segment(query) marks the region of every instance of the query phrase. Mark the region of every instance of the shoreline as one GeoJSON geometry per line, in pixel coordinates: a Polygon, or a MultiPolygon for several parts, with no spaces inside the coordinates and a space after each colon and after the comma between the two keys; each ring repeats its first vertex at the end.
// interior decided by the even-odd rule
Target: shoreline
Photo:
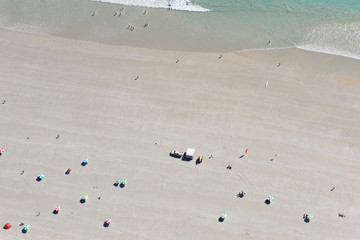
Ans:
{"type": "MultiPolygon", "coordinates": [[[[246,24],[239,23],[232,14],[227,18],[233,22],[228,26],[224,23],[228,16],[219,12],[211,12],[207,15],[199,13],[172,11],[156,8],[139,7],[117,4],[105,4],[101,2],[94,2],[87,0],[81,0],[71,5],[71,11],[69,5],[59,0],[54,1],[55,5],[47,11],[42,10],[43,1],[37,0],[35,5],[24,4],[17,8],[12,7],[10,3],[6,4],[4,9],[0,9],[3,15],[0,19],[0,25],[9,30],[63,37],[76,40],[96,42],[110,45],[136,47],[164,50],[195,52],[219,52],[224,53],[265,49],[280,49],[290,47],[333,55],[338,55],[359,60],[356,50],[349,52],[351,46],[342,48],[340,44],[332,44],[328,41],[323,47],[334,47],[333,53],[327,49],[312,49],[316,41],[310,43],[302,40],[304,36],[300,34],[295,39],[278,36],[276,30],[272,35],[264,30],[259,32],[251,25],[251,21],[246,24]]],[[[350,43],[344,42],[343,47],[350,43]]],[[[311,30],[316,33],[316,28],[311,30]]],[[[356,31],[356,23],[354,27],[356,31]]],[[[306,36],[306,32],[302,33],[306,36]]]]}
{"type": "Polygon", "coordinates": [[[355,239],[360,233],[358,229],[360,214],[358,200],[360,196],[359,178],[360,130],[358,121],[360,117],[359,70],[357,61],[292,49],[268,52],[222,53],[181,52],[110,45],[51,36],[17,32],[0,29],[1,64],[0,95],[6,103],[0,105],[1,145],[6,150],[0,157],[1,185],[0,207],[1,223],[11,222],[14,228],[0,233],[4,239],[35,238],[42,236],[57,240],[115,238],[132,239],[230,239],[305,239],[355,239]],[[195,148],[195,155],[204,154],[204,162],[198,165],[194,161],[184,161],[168,156],[171,150],[185,151],[189,147],[195,148]],[[128,185],[122,189],[112,185],[118,179],[127,179],[128,185]],[[25,235],[21,232],[20,221],[30,225],[30,231],[25,235]],[[310,213],[315,217],[309,224],[301,219],[304,213],[310,213]],[[274,202],[267,206],[264,202],[269,195],[274,196],[274,202]],[[110,226],[104,229],[103,221],[110,218],[114,221],[110,226]],[[78,202],[85,193],[90,199],[83,205],[78,202]],[[52,214],[53,208],[61,205],[62,212],[56,215],[52,214]],[[40,172],[46,175],[40,183],[34,180],[40,172]],[[223,212],[229,216],[223,223],[217,220],[223,212]],[[240,190],[246,190],[247,195],[241,199],[236,196],[240,190]],[[81,162],[87,156],[91,162],[86,166],[81,166],[81,162]],[[249,149],[248,155],[240,159],[245,149],[249,149]],[[70,175],[64,175],[67,168],[73,169],[70,175]],[[339,218],[338,213],[344,213],[347,218],[339,218]]]}

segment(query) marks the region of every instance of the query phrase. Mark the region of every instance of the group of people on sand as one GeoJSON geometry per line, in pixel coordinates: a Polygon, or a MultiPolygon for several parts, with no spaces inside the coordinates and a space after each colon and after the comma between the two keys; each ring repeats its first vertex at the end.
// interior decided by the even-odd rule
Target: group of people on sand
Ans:
{"type": "MultiPolygon", "coordinates": [[[[123,7],[118,11],[120,12],[114,12],[113,16],[119,16],[119,17],[123,14],[121,13],[124,9],[123,7]]],[[[128,30],[133,31],[135,30],[135,27],[130,25],[128,25],[127,28],[128,30]]],[[[96,12],[94,12],[90,15],[93,16],[97,15],[96,14],[96,12]]],[[[144,28],[148,27],[148,23],[147,23],[143,26],[144,28]]],[[[144,10],[143,14],[144,16],[147,12],[148,11],[144,10]]],[[[169,3],[169,10],[171,6],[169,3]]]]}

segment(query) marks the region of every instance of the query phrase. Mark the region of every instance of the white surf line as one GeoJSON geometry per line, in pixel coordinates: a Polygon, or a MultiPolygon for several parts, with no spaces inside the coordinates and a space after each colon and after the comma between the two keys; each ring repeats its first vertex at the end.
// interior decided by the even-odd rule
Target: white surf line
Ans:
{"type": "Polygon", "coordinates": [[[154,8],[163,8],[167,9],[184,11],[199,12],[207,12],[211,11],[211,10],[204,8],[198,5],[195,5],[190,2],[190,0],[181,0],[171,1],[171,2],[167,0],[90,0],[94,2],[99,2],[110,3],[126,5],[131,6],[145,7],[154,8]]]}
{"type": "Polygon", "coordinates": [[[272,48],[258,48],[250,49],[246,49],[235,51],[236,52],[241,53],[239,52],[244,52],[259,51],[264,51],[277,50],[292,49],[297,48],[294,46],[288,46],[290,47],[286,47],[272,48]]]}

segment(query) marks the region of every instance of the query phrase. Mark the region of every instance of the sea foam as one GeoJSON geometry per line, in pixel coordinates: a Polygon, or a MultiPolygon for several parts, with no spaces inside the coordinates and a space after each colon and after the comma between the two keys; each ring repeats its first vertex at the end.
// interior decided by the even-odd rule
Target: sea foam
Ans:
{"type": "Polygon", "coordinates": [[[170,3],[170,8],[173,10],[191,11],[194,12],[206,12],[210,11],[210,10],[197,5],[192,4],[189,0],[170,0],[172,1],[166,0],[93,0],[91,1],[102,2],[120,4],[133,6],[137,6],[153,8],[164,8],[168,9],[170,3]]]}
{"type": "Polygon", "coordinates": [[[350,23],[342,24],[338,23],[330,24],[322,24],[311,28],[307,33],[295,46],[300,49],[316,52],[318,52],[342,56],[356,59],[360,59],[360,22],[350,23]]]}

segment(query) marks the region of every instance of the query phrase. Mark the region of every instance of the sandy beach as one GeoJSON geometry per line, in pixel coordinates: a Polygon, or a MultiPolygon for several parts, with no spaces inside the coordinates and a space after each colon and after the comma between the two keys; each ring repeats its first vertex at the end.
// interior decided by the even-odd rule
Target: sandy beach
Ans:
{"type": "Polygon", "coordinates": [[[0,239],[46,239],[63,240],[102,239],[187,240],[252,239],[256,240],[287,239],[358,239],[360,232],[360,162],[360,61],[294,49],[257,52],[205,53],[157,50],[111,45],[17,32],[0,29],[0,124],[1,128],[0,145],[5,151],[0,157],[0,221],[2,226],[8,222],[13,226],[8,230],[0,229],[0,239]],[[195,148],[195,158],[204,154],[203,163],[196,165],[195,160],[186,161],[168,156],[171,150],[186,151],[188,147],[195,148]],[[127,180],[128,184],[123,188],[113,186],[118,179],[127,180]],[[304,212],[315,217],[308,223],[303,221],[304,212]],[[30,229],[25,235],[19,223],[29,224],[30,229]],[[110,217],[113,223],[107,229],[102,224],[110,217]],[[275,198],[268,206],[264,202],[269,195],[275,198]],[[229,217],[223,222],[217,221],[224,212],[229,217]],[[61,212],[56,215],[52,212],[56,206],[61,206],[61,212]],[[236,197],[242,189],[248,193],[242,198],[236,197]],[[84,158],[90,158],[87,166],[80,166],[84,158]],[[85,204],[79,202],[83,195],[89,195],[85,204]],[[42,172],[45,176],[41,182],[35,179],[42,172]],[[73,169],[69,175],[64,174],[68,168],[73,169]],[[341,212],[347,217],[338,217],[341,212]]]}

